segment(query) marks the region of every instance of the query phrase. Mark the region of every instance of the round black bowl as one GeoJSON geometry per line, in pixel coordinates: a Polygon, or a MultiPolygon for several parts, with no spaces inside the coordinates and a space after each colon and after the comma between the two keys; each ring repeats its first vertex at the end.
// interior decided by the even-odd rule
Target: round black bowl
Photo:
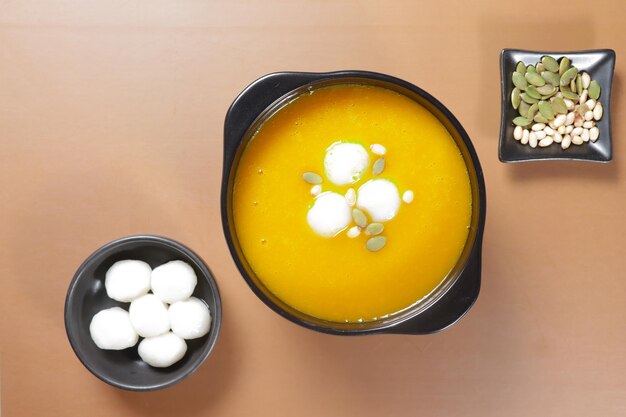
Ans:
{"type": "Polygon", "coordinates": [[[239,270],[250,287],[263,302],[279,314],[297,324],[321,332],[340,335],[353,335],[379,333],[424,334],[436,332],[448,327],[460,319],[470,308],[477,298],[480,289],[481,249],[486,210],[486,193],[482,170],[471,140],[459,122],[445,106],[425,91],[403,80],[383,74],[364,71],[341,71],[326,73],[309,73],[287,72],[269,74],[253,82],[235,100],[226,115],[224,137],[224,163],[221,196],[221,209],[223,229],[232,256],[239,270]],[[459,148],[467,166],[472,189],[473,209],[469,236],[457,265],[430,296],[401,313],[385,319],[362,323],[342,323],[326,321],[303,313],[286,304],[268,290],[258,278],[242,253],[235,230],[232,212],[232,196],[234,179],[242,152],[253,134],[269,116],[298,96],[311,90],[339,84],[362,84],[383,87],[402,94],[416,101],[433,113],[447,129],[459,148]]]}
{"type": "Polygon", "coordinates": [[[143,391],[161,389],[179,382],[199,368],[210,353],[218,337],[221,321],[221,303],[217,285],[211,273],[201,258],[184,245],[167,238],[156,236],[130,236],[108,243],[89,256],[78,269],[71,282],[67,293],[65,307],[65,323],[67,335],[74,352],[87,369],[100,379],[112,385],[126,390],[143,391]],[[99,349],[91,339],[89,328],[92,317],[103,309],[118,306],[127,310],[130,303],[123,303],[110,299],[107,295],[104,285],[105,273],[114,262],[125,259],[137,259],[148,263],[152,268],[173,260],[181,260],[193,267],[198,278],[198,283],[192,295],[206,302],[211,312],[212,322],[209,334],[201,338],[186,341],[188,349],[182,360],[167,368],[154,368],[142,361],[137,352],[137,346],[118,351],[99,349]]]}

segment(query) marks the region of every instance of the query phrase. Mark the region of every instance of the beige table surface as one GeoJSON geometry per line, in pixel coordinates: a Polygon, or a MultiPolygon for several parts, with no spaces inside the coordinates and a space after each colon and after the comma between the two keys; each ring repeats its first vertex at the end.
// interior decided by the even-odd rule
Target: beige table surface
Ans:
{"type": "Polygon", "coordinates": [[[400,1],[129,1],[0,1],[0,161],[1,403],[4,416],[486,416],[626,416],[626,244],[625,99],[622,58],[626,52],[626,5],[616,1],[400,1]],[[470,314],[451,330],[427,337],[388,336],[345,338],[319,334],[294,326],[268,309],[250,292],[231,260],[221,231],[219,205],[223,118],[230,103],[245,85],[267,72],[282,70],[326,71],[341,69],[366,69],[392,74],[421,86],[444,102],[458,117],[477,146],[489,190],[482,293],[470,314]],[[97,380],[78,362],[67,341],[62,318],[66,288],[78,264],[97,247],[118,237],[138,233],[162,234],[184,242],[204,257],[219,281],[224,304],[223,329],[215,351],[196,374],[172,389],[144,394],[120,391],[97,380]],[[496,157],[499,125],[499,53],[502,47],[563,50],[613,47],[618,55],[613,97],[614,161],[609,164],[569,163],[501,164],[496,157]]]}

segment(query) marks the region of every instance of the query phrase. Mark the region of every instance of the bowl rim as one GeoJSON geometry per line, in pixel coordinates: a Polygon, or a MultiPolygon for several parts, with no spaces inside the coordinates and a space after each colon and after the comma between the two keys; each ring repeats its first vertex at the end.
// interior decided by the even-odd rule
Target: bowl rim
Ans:
{"type": "Polygon", "coordinates": [[[77,269],[68,287],[64,307],[64,322],[67,338],[75,354],[82,364],[95,376],[102,381],[115,387],[130,391],[151,391],[166,388],[176,384],[193,374],[204,362],[215,347],[220,332],[222,316],[222,305],[218,285],[213,275],[201,257],[188,247],[173,239],[158,235],[140,234],[142,235],[131,235],[116,239],[101,246],[90,254],[77,269]],[[190,370],[174,377],[163,383],[151,385],[137,385],[125,384],[100,374],[92,367],[89,360],[83,354],[76,341],[76,335],[72,329],[70,314],[70,310],[75,300],[74,291],[86,268],[100,255],[110,250],[132,242],[143,242],[154,243],[177,250],[190,257],[201,271],[208,284],[215,298],[215,310],[212,315],[212,325],[206,346],[199,360],[190,370]]]}
{"type": "MultiPolygon", "coordinates": [[[[483,173],[476,151],[466,131],[455,116],[437,99],[421,88],[404,80],[385,74],[375,72],[356,70],[344,70],[323,73],[303,72],[280,72],[267,74],[254,81],[243,90],[232,103],[226,116],[225,125],[224,167],[222,181],[222,222],[225,236],[233,259],[241,275],[257,297],[278,314],[296,324],[320,332],[337,335],[362,335],[380,333],[394,333],[394,327],[407,324],[438,304],[458,282],[472,259],[480,261],[482,241],[486,214],[486,191],[483,173]],[[462,255],[454,268],[456,275],[451,279],[447,279],[449,285],[441,284],[427,298],[431,298],[425,307],[412,305],[386,322],[365,322],[362,327],[341,328],[342,323],[318,319],[306,313],[301,314],[314,320],[310,321],[300,317],[287,310],[268,297],[249,275],[244,260],[240,259],[235,230],[231,230],[231,212],[229,199],[232,195],[231,178],[236,174],[236,163],[243,149],[242,145],[250,132],[266,114],[273,114],[285,102],[308,89],[322,88],[330,84],[366,84],[369,82],[376,87],[375,83],[390,84],[406,92],[392,90],[404,95],[408,93],[418,96],[440,113],[456,132],[467,151],[466,163],[474,169],[476,192],[475,196],[476,226],[473,241],[469,241],[471,232],[462,255]],[[282,84],[295,84],[290,88],[282,87],[285,92],[276,93],[269,103],[261,106],[258,113],[245,104],[241,105],[242,98],[251,92],[260,84],[269,83],[277,87],[282,84]],[[229,120],[232,114],[237,112],[237,107],[243,107],[244,111],[255,115],[240,135],[229,134],[229,120]],[[295,77],[296,82],[288,82],[290,77],[295,77]],[[323,322],[328,325],[319,325],[314,321],[323,322]]],[[[444,327],[424,332],[414,332],[410,334],[433,333],[448,328],[466,314],[474,303],[478,294],[476,293],[464,312],[444,327]]],[[[480,272],[476,280],[480,281],[480,272]]],[[[398,333],[410,333],[405,330],[398,333]]],[[[258,94],[268,94],[267,91],[258,94]]]]}
{"type": "Polygon", "coordinates": [[[616,55],[615,50],[608,48],[590,49],[571,51],[532,50],[513,48],[503,48],[500,53],[499,65],[500,69],[501,105],[501,120],[499,132],[498,147],[498,158],[500,162],[507,164],[515,164],[527,162],[556,161],[573,161],[606,164],[612,161],[613,157],[612,132],[611,125],[611,97],[613,81],[615,70],[616,55]],[[505,62],[505,57],[514,53],[520,53],[537,55],[540,57],[548,55],[553,57],[558,56],[579,56],[589,54],[606,54],[610,59],[610,75],[608,81],[608,92],[606,92],[607,98],[605,109],[605,115],[608,125],[608,156],[601,158],[594,158],[589,154],[581,156],[580,155],[564,156],[543,156],[537,153],[533,156],[514,158],[509,154],[505,154],[504,150],[505,132],[507,124],[506,110],[508,106],[508,96],[507,92],[509,85],[504,70],[505,62]]]}

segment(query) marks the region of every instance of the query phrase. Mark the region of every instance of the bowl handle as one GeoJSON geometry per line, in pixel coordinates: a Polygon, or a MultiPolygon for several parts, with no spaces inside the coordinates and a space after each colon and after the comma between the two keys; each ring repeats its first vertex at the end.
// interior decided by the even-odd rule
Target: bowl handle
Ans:
{"type": "Polygon", "coordinates": [[[481,276],[481,247],[478,243],[468,259],[468,262],[455,283],[443,296],[439,301],[425,311],[416,316],[390,328],[385,332],[396,334],[430,334],[446,329],[458,321],[468,312],[475,302],[478,296],[480,290],[481,276]]]}

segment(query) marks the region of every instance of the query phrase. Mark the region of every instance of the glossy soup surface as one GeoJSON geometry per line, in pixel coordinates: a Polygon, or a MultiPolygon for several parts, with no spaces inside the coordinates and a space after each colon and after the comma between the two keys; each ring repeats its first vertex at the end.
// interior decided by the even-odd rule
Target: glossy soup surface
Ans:
{"type": "MultiPolygon", "coordinates": [[[[457,146],[443,125],[425,108],[405,96],[384,88],[360,85],[339,85],[319,89],[299,97],[278,111],[265,122],[244,150],[236,173],[233,195],[233,210],[236,233],[246,259],[266,287],[286,303],[303,312],[319,318],[337,322],[369,321],[402,311],[424,298],[438,286],[457,262],[467,239],[472,207],[470,182],[465,163],[457,146]],[[386,147],[386,168],[381,176],[394,182],[401,193],[410,189],[415,193],[411,204],[402,203],[397,217],[385,223],[386,246],[377,253],[364,249],[367,238],[364,234],[352,239],[347,237],[345,231],[330,239],[317,236],[306,222],[307,209],[312,205],[311,186],[302,180],[302,172],[310,171],[323,174],[325,150],[336,141],[360,143],[368,149],[371,144],[380,143],[386,147]]],[[[350,186],[334,186],[324,178],[323,189],[344,194],[350,186]]],[[[364,178],[352,186],[356,189],[372,177],[370,169],[364,178]]]]}

